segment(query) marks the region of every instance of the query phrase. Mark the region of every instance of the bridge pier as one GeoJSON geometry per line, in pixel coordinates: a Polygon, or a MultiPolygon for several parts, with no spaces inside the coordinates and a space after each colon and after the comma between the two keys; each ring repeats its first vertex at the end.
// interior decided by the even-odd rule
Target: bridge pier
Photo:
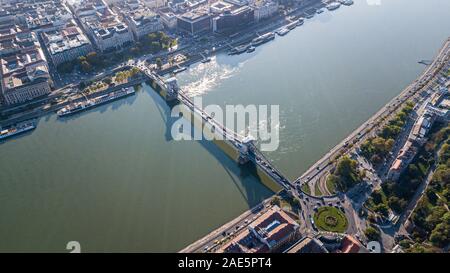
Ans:
{"type": "Polygon", "coordinates": [[[175,77],[171,77],[165,81],[165,84],[167,89],[166,93],[167,92],[165,99],[167,101],[173,101],[178,99],[179,89],[179,85],[178,87],[177,81],[175,77]]]}
{"type": "Polygon", "coordinates": [[[254,144],[255,139],[251,136],[249,135],[245,137],[239,145],[239,154],[238,163],[242,165],[243,164],[247,163],[250,159],[249,155],[250,147],[255,145],[254,144]]]}

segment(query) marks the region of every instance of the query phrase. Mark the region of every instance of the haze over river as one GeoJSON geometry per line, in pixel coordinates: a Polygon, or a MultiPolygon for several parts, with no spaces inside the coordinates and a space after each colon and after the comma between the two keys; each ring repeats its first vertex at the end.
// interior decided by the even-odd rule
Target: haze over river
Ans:
{"type": "MultiPolygon", "coordinates": [[[[144,85],[136,95],[63,120],[53,115],[40,119],[36,131],[0,144],[0,251],[64,251],[68,241],[80,241],[82,251],[177,251],[271,195],[247,169],[239,167],[213,144],[206,141],[173,141],[170,134],[170,109],[149,86],[144,85]]],[[[348,134],[362,123],[418,76],[425,67],[417,61],[432,59],[450,32],[450,0],[381,0],[380,6],[369,6],[365,1],[357,0],[353,6],[317,15],[286,35],[257,48],[255,52],[236,56],[218,55],[209,63],[196,65],[177,76],[180,86],[191,95],[202,96],[204,104],[278,104],[280,108],[280,148],[265,154],[290,178],[297,177],[348,134]]]]}

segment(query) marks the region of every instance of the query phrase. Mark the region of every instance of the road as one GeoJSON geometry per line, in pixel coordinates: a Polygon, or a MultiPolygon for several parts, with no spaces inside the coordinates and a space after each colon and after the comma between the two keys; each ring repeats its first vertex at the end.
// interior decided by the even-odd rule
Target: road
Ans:
{"type": "MultiPolygon", "coordinates": [[[[316,197],[308,195],[301,190],[301,184],[320,177],[331,171],[333,167],[332,163],[337,155],[347,153],[353,151],[348,146],[357,146],[361,144],[370,137],[375,136],[378,130],[388,122],[390,118],[399,112],[407,101],[411,100],[419,103],[425,101],[421,94],[423,90],[427,91],[432,85],[436,83],[436,77],[444,65],[448,62],[450,55],[450,39],[448,39],[441,49],[431,65],[410,85],[377,112],[367,121],[359,127],[312,166],[301,176],[295,181],[296,185],[290,189],[289,194],[300,201],[300,219],[305,222],[303,229],[306,234],[316,235],[317,231],[311,220],[316,209],[321,206],[334,206],[343,210],[349,221],[349,227],[346,233],[356,235],[358,239],[363,232],[363,227],[365,227],[365,221],[359,217],[358,212],[364,201],[358,202],[351,200],[345,195],[339,195],[332,197],[316,197]]],[[[220,231],[214,231],[212,236],[208,236],[194,243],[195,248],[189,247],[181,250],[185,252],[201,250],[206,242],[210,243],[218,239],[214,236],[220,231]]],[[[382,181],[367,161],[363,160],[372,177],[372,186],[368,187],[372,190],[380,185],[382,181]]],[[[244,216],[230,222],[230,226],[234,226],[233,223],[241,223],[241,219],[249,219],[244,216]]],[[[401,145],[405,138],[402,136],[400,141],[396,144],[396,149],[400,149],[401,145]]],[[[406,135],[412,123],[407,123],[407,128],[401,133],[406,135]]],[[[228,227],[224,230],[230,230],[228,227]]]]}
{"type": "Polygon", "coordinates": [[[377,130],[381,128],[388,119],[402,109],[404,104],[409,100],[418,99],[422,90],[426,90],[433,84],[435,75],[437,74],[448,59],[450,55],[450,41],[447,40],[432,63],[419,77],[415,82],[407,87],[397,96],[392,99],[388,104],[383,107],[368,120],[337,145],[333,148],[296,180],[296,183],[300,183],[300,184],[308,182],[315,177],[329,172],[332,168],[334,159],[339,155],[349,151],[348,147],[352,144],[352,146],[357,146],[361,144],[369,138],[375,136],[377,130]]]}

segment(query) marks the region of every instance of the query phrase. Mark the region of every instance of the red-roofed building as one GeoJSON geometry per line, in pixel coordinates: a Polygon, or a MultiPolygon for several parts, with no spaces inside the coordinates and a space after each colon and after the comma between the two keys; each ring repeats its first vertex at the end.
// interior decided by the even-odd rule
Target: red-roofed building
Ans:
{"type": "Polygon", "coordinates": [[[243,231],[226,244],[219,249],[218,252],[251,253],[259,253],[272,252],[278,250],[287,243],[294,241],[299,237],[299,224],[277,206],[273,206],[247,226],[249,228],[243,231]]]}
{"type": "Polygon", "coordinates": [[[342,253],[367,253],[368,251],[361,245],[359,241],[352,237],[353,236],[346,235],[343,239],[341,243],[341,246],[337,252],[342,253]]]}

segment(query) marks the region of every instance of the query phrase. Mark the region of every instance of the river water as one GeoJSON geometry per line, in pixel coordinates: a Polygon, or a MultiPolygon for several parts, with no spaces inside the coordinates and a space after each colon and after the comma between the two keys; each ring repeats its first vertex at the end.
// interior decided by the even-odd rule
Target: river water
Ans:
{"type": "MultiPolygon", "coordinates": [[[[79,241],[83,251],[147,251],[154,252],[176,251],[271,195],[247,169],[239,167],[213,144],[206,141],[173,141],[170,132],[171,124],[170,109],[149,86],[143,85],[136,95],[61,121],[53,115],[40,119],[36,131],[0,144],[0,251],[64,251],[68,241],[79,241]]],[[[282,37],[260,47],[253,53],[234,56],[218,55],[209,63],[196,65],[177,76],[182,89],[194,96],[202,96],[204,104],[276,104],[280,106],[280,145],[277,150],[265,154],[290,178],[297,177],[331,148],[416,78],[424,68],[416,61],[432,58],[450,32],[450,0],[381,0],[381,6],[368,5],[366,1],[355,1],[355,5],[319,15],[282,37]]]]}

